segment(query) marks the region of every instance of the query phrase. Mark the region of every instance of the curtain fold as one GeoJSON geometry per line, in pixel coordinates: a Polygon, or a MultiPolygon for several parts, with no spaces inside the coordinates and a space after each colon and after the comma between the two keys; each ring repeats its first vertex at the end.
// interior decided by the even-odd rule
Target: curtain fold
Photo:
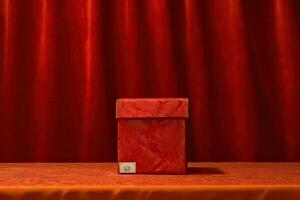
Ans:
{"type": "Polygon", "coordinates": [[[300,2],[293,0],[244,1],[240,0],[224,1],[218,0],[80,0],[0,0],[0,162],[25,162],[36,161],[75,162],[116,161],[117,135],[115,116],[115,99],[123,97],[188,97],[190,101],[190,118],[188,123],[189,157],[191,161],[300,161],[300,2]]]}

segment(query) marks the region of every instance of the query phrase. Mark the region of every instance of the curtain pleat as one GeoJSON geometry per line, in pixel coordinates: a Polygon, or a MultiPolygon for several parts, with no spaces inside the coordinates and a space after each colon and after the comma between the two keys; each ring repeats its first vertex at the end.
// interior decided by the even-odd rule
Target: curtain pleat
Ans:
{"type": "Polygon", "coordinates": [[[115,115],[115,102],[116,98],[157,97],[188,97],[190,101],[190,117],[188,127],[189,161],[300,161],[300,3],[295,0],[244,1],[240,0],[224,1],[218,0],[50,0],[0,0],[0,162],[76,162],[117,161],[117,133],[115,115]]]}

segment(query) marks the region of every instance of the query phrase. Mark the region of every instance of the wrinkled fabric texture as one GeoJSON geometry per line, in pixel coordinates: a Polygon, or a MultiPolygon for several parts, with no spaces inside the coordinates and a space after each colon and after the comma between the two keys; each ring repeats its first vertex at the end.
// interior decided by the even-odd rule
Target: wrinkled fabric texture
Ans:
{"type": "Polygon", "coordinates": [[[0,161],[16,162],[45,161],[65,162],[78,161],[117,161],[117,123],[115,119],[115,102],[117,98],[156,97],[188,97],[190,101],[190,119],[187,125],[188,131],[189,160],[198,161],[300,161],[300,55],[300,0],[253,0],[249,1],[237,0],[226,1],[222,0],[48,0],[0,0],[0,161]]]}
{"type": "Polygon", "coordinates": [[[173,118],[188,118],[189,114],[188,113],[189,110],[188,105],[188,99],[184,98],[137,98],[125,99],[124,98],[116,100],[116,118],[173,118]]]}
{"type": "Polygon", "coordinates": [[[165,99],[161,98],[139,98],[137,99],[118,99],[116,102],[116,117],[118,120],[118,162],[135,162],[135,173],[161,174],[185,174],[186,172],[187,161],[186,156],[186,118],[188,118],[188,99],[180,98],[165,99]]]}
{"type": "Polygon", "coordinates": [[[153,186],[161,187],[172,186],[186,186],[186,187],[211,185],[212,186],[235,186],[249,186],[254,187],[259,185],[264,186],[279,186],[286,187],[294,185],[300,185],[300,163],[287,162],[283,163],[278,162],[274,163],[269,162],[267,163],[242,163],[238,162],[232,163],[211,163],[203,162],[195,163],[188,163],[188,171],[187,175],[171,175],[127,174],[117,174],[118,163],[0,163],[0,188],[5,187],[24,187],[39,186],[43,187],[50,186],[63,186],[67,187],[84,186],[146,186],[144,187],[153,186]]]}
{"type": "Polygon", "coordinates": [[[132,162],[136,163],[136,173],[144,173],[155,174],[159,173],[172,174],[182,174],[186,173],[186,131],[185,129],[186,125],[185,119],[168,118],[164,119],[146,119],[118,119],[118,162],[132,162]]]}
{"type": "Polygon", "coordinates": [[[283,199],[292,200],[298,200],[300,197],[300,163],[189,163],[189,173],[186,175],[127,175],[117,173],[117,163],[75,163],[71,164],[61,163],[36,163],[16,164],[13,163],[9,164],[0,164],[0,200],[22,200],[26,199],[35,200],[54,200],[58,199],[65,200],[123,199],[147,199],[159,200],[176,199],[231,200],[237,200],[241,199],[250,200],[279,200],[283,199]]]}

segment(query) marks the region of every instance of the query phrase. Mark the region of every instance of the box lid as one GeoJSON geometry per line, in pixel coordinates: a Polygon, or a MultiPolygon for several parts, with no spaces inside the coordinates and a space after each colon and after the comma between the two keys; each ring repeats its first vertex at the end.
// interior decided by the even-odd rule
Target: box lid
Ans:
{"type": "Polygon", "coordinates": [[[132,99],[125,98],[121,98],[116,101],[116,118],[162,118],[166,117],[187,118],[188,116],[188,98],[130,98],[132,99]]]}

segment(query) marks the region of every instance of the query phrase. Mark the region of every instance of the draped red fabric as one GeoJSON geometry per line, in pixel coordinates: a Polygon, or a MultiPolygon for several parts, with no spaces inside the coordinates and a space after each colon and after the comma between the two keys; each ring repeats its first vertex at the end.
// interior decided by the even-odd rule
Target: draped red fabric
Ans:
{"type": "Polygon", "coordinates": [[[220,0],[45,0],[0,0],[0,162],[51,161],[61,162],[76,161],[116,161],[116,140],[115,99],[121,97],[186,97],[190,98],[189,141],[189,156],[191,161],[300,161],[300,0],[253,0],[249,1],[237,0],[226,1],[220,0]]]}

